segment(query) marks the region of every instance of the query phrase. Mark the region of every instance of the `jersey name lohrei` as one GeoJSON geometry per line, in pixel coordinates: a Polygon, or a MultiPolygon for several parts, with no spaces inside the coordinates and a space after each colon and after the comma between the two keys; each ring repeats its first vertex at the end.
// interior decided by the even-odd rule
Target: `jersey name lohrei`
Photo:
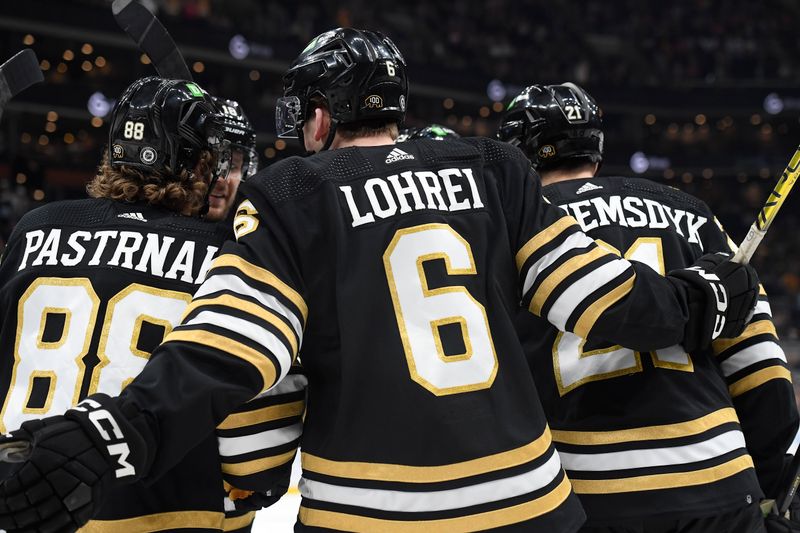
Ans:
{"type": "Polygon", "coordinates": [[[614,195],[605,198],[598,197],[570,203],[558,206],[577,220],[584,232],[600,227],[612,225],[635,228],[646,227],[653,229],[665,229],[671,227],[680,235],[686,238],[689,243],[698,244],[703,250],[703,245],[699,232],[708,219],[691,212],[671,207],[651,199],[629,196],[614,195]]]}
{"type": "Polygon", "coordinates": [[[62,229],[55,228],[46,230],[36,229],[25,233],[25,249],[17,271],[42,265],[75,267],[96,266],[112,266],[139,271],[167,279],[179,279],[184,282],[198,284],[204,280],[218,247],[206,244],[204,254],[193,240],[187,240],[172,249],[175,238],[167,235],[123,230],[75,231],[62,233],[62,229]]]}
{"type": "Polygon", "coordinates": [[[371,223],[397,215],[419,210],[458,211],[483,208],[484,206],[471,168],[449,168],[436,171],[407,171],[381,178],[368,178],[355,192],[352,186],[339,186],[342,193],[351,217],[353,227],[371,223]]]}

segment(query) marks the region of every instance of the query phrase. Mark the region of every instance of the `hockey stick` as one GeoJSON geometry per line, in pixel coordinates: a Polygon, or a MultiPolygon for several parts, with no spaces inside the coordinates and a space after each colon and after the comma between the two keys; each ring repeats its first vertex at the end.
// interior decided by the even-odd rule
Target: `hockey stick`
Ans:
{"type": "Polygon", "coordinates": [[[36,54],[30,49],[25,49],[16,54],[0,66],[0,117],[7,102],[16,95],[32,85],[42,82],[44,79],[36,54]]]}
{"type": "Polygon", "coordinates": [[[800,485],[800,454],[798,449],[786,469],[786,473],[783,479],[785,483],[784,487],[778,494],[774,504],[779,516],[783,516],[788,509],[800,485]]]}
{"type": "Polygon", "coordinates": [[[792,157],[788,165],[749,230],[732,260],[738,263],[748,263],[765,235],[780,208],[800,175],[800,145],[792,157]]]}
{"type": "Polygon", "coordinates": [[[180,79],[194,81],[191,72],[173,39],[154,14],[134,0],[115,0],[112,5],[112,12],[118,24],[137,44],[140,50],[149,56],[158,75],[165,78],[180,79]]]}

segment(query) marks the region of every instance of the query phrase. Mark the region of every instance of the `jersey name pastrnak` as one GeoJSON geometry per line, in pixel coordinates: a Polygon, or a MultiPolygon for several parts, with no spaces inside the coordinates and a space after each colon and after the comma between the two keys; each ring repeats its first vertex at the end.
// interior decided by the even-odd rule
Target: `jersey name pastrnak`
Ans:
{"type": "Polygon", "coordinates": [[[344,200],[349,211],[353,227],[359,226],[413,211],[427,210],[448,211],[459,211],[484,207],[472,170],[468,168],[449,168],[436,171],[408,171],[382,178],[371,178],[364,181],[362,186],[354,190],[352,186],[339,186],[341,193],[340,200],[344,200]]]}
{"type": "Polygon", "coordinates": [[[672,229],[691,243],[699,245],[702,249],[703,245],[699,232],[708,219],[694,213],[665,205],[652,199],[629,196],[614,195],[606,197],[597,197],[559,206],[577,220],[584,232],[600,227],[614,225],[633,228],[672,229]]]}
{"type": "Polygon", "coordinates": [[[204,250],[190,239],[173,248],[175,238],[167,235],[123,230],[76,231],[64,232],[60,229],[37,230],[25,232],[25,249],[16,271],[44,265],[74,267],[83,266],[112,266],[139,271],[167,279],[179,279],[184,282],[198,284],[203,281],[218,247],[206,244],[204,250]]]}

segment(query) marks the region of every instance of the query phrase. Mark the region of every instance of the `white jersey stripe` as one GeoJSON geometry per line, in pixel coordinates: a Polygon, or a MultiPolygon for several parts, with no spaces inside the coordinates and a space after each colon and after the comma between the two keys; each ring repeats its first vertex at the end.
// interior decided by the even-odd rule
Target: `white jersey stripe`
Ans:
{"type": "Polygon", "coordinates": [[[772,317],[771,308],[769,302],[765,300],[761,301],[760,299],[755,306],[754,315],[763,314],[765,313],[772,317]]]}
{"type": "Polygon", "coordinates": [[[702,442],[681,446],[589,454],[560,452],[565,469],[573,471],[611,471],[684,464],[712,459],[732,451],[745,448],[745,440],[740,430],[732,430],[702,442]]]}
{"type": "Polygon", "coordinates": [[[785,363],[787,362],[784,352],[778,344],[773,341],[765,341],[740,350],[730,357],[724,360],[721,364],[723,374],[727,377],[753,364],[771,359],[777,359],[785,363]]]}
{"type": "Polygon", "coordinates": [[[280,376],[276,381],[280,381],[287,373],[292,363],[292,355],[284,342],[276,335],[252,322],[236,317],[211,311],[202,311],[184,325],[210,325],[220,327],[248,338],[260,345],[262,349],[272,354],[277,358],[280,365],[280,376]]]}
{"type": "Polygon", "coordinates": [[[546,269],[552,265],[566,253],[574,249],[585,248],[594,242],[591,238],[581,233],[574,233],[565,239],[563,243],[531,265],[526,275],[523,287],[523,294],[527,293],[536,281],[542,271],[546,269]]]}
{"type": "Polygon", "coordinates": [[[558,453],[554,450],[549,460],[537,468],[519,475],[460,488],[437,491],[415,492],[348,487],[301,478],[299,486],[302,497],[345,505],[351,505],[387,511],[406,512],[429,512],[463,508],[522,495],[538,490],[550,483],[557,477],[561,469],[558,453]]]}
{"type": "Polygon", "coordinates": [[[575,310],[587,296],[623,273],[631,267],[629,261],[618,259],[602,265],[576,281],[563,291],[551,308],[548,314],[547,319],[560,330],[566,331],[566,322],[575,310]]]}
{"type": "Polygon", "coordinates": [[[237,437],[218,437],[220,456],[229,457],[264,450],[287,444],[299,438],[302,433],[302,423],[298,422],[289,426],[279,428],[237,437]]]}
{"type": "Polygon", "coordinates": [[[301,345],[302,339],[302,324],[295,314],[272,295],[256,290],[243,281],[240,277],[228,274],[210,275],[194,295],[195,299],[214,293],[225,290],[229,290],[240,295],[254,298],[266,307],[286,318],[290,322],[298,336],[301,345]]]}

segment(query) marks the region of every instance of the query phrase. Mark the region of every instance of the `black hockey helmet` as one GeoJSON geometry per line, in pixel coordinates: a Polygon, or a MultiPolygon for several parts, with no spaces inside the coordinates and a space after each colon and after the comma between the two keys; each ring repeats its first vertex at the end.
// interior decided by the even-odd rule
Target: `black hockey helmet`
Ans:
{"type": "Polygon", "coordinates": [[[221,115],[225,137],[230,143],[231,149],[240,151],[243,155],[242,170],[242,180],[246,179],[257,172],[259,160],[256,145],[256,133],[251,123],[245,114],[240,104],[236,101],[213,96],[212,98],[218,110],[221,115]]]}
{"type": "Polygon", "coordinates": [[[349,28],[339,28],[323,33],[312,40],[290,67],[284,76],[284,96],[278,99],[276,110],[276,125],[278,137],[302,138],[302,127],[310,112],[309,103],[312,97],[318,96],[325,100],[331,115],[332,127],[325,149],[330,145],[337,125],[372,119],[383,119],[400,123],[404,120],[408,90],[405,60],[391,40],[379,32],[349,28]]]}
{"type": "Polygon", "coordinates": [[[560,85],[533,85],[526,88],[509,104],[498,131],[498,138],[522,149],[536,169],[548,169],[566,160],[579,158],[598,163],[602,161],[603,147],[602,112],[592,97],[585,90],[572,83],[568,82],[560,85]]]}
{"type": "Polygon", "coordinates": [[[127,88],[117,102],[112,113],[109,134],[109,161],[112,167],[123,165],[147,171],[178,175],[184,170],[192,170],[202,150],[207,149],[215,156],[216,164],[212,177],[212,184],[219,177],[225,177],[229,168],[230,150],[223,126],[223,119],[209,94],[193,82],[155,77],[147,77],[138,80],[127,88]]]}
{"type": "Polygon", "coordinates": [[[451,129],[437,124],[432,124],[422,128],[413,127],[405,128],[400,131],[396,142],[403,142],[409,140],[423,138],[428,138],[436,140],[441,140],[447,137],[461,137],[458,133],[451,129]]]}

